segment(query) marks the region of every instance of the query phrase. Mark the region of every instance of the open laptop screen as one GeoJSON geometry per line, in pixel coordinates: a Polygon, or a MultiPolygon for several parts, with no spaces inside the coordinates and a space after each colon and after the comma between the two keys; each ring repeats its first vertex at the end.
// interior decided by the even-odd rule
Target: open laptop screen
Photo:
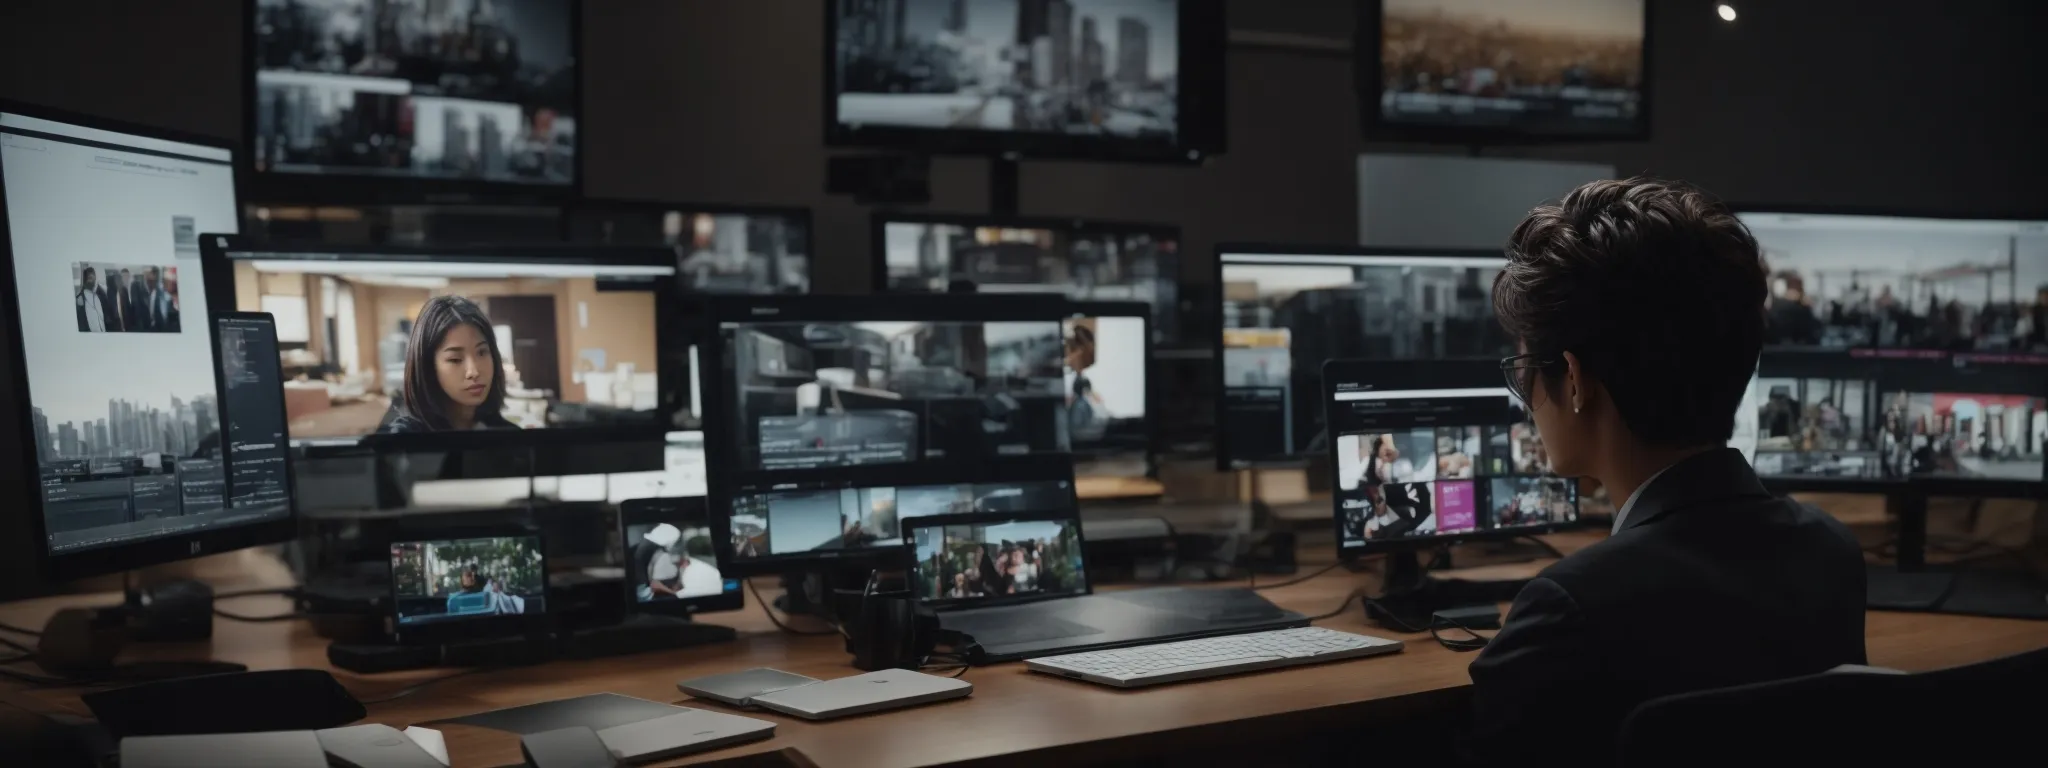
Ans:
{"type": "Polygon", "coordinates": [[[1087,594],[1090,590],[1084,565],[1080,520],[1070,512],[1003,516],[936,516],[904,521],[906,540],[912,548],[913,560],[908,577],[914,597],[925,605],[953,607],[976,606],[1087,594]]]}

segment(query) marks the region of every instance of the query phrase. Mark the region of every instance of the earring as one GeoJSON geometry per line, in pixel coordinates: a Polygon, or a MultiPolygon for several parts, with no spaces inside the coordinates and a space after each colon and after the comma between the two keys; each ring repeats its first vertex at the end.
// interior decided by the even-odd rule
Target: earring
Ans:
{"type": "Polygon", "coordinates": [[[1576,414],[1580,413],[1582,407],[1580,403],[1575,402],[1574,405],[1573,412],[1576,414]]]}

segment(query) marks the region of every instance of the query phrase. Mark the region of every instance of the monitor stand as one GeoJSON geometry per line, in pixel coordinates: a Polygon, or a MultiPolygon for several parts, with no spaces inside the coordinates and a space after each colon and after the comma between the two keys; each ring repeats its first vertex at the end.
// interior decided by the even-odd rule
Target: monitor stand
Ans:
{"type": "MultiPolygon", "coordinates": [[[[1433,613],[1441,610],[1511,601],[1525,584],[1527,580],[1471,581],[1456,579],[1439,579],[1428,575],[1415,549],[1391,552],[1385,557],[1382,575],[1382,594],[1365,603],[1367,617],[1382,626],[1396,631],[1409,632],[1428,631],[1433,613]]],[[[1448,565],[1448,552],[1444,552],[1438,561],[1448,565]]]]}

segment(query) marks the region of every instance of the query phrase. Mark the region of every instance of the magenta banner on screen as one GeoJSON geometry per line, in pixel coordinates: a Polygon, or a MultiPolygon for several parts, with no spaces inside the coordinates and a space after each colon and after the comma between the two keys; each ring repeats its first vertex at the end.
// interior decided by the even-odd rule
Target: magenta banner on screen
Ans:
{"type": "Polygon", "coordinates": [[[1477,520],[1474,495],[1474,483],[1470,481],[1444,481],[1437,484],[1437,523],[1439,534],[1477,529],[1477,520]]]}

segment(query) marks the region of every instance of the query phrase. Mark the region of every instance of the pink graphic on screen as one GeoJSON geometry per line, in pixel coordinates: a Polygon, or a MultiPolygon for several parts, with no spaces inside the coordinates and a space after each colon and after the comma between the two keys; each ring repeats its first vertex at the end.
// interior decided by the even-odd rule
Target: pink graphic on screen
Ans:
{"type": "Polygon", "coordinates": [[[1436,498],[1436,513],[1437,529],[1439,533],[1450,533],[1477,529],[1474,482],[1470,481],[1446,481],[1438,483],[1436,498]]]}

